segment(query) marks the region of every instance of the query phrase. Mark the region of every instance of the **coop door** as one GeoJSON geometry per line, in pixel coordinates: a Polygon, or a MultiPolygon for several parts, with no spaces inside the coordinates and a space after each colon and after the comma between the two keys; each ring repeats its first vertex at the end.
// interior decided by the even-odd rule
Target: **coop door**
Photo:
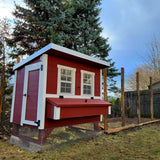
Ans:
{"type": "Polygon", "coordinates": [[[23,99],[22,112],[21,125],[26,124],[32,125],[34,126],[38,126],[38,121],[37,116],[38,108],[39,94],[40,81],[40,77],[42,64],[41,63],[37,63],[35,64],[29,65],[25,67],[24,87],[23,92],[23,99]]]}

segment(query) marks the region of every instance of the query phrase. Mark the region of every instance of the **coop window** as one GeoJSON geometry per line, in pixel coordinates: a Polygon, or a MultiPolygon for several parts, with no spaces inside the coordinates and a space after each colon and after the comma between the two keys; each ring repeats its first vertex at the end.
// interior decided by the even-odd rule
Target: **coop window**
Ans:
{"type": "Polygon", "coordinates": [[[76,69],[73,68],[60,65],[58,65],[58,93],[61,94],[74,94],[75,92],[75,73],[76,69]]]}
{"type": "Polygon", "coordinates": [[[81,86],[82,89],[81,94],[85,96],[94,96],[94,77],[95,73],[82,70],[81,73],[81,81],[82,85],[81,83],[82,87],[81,86]]]}

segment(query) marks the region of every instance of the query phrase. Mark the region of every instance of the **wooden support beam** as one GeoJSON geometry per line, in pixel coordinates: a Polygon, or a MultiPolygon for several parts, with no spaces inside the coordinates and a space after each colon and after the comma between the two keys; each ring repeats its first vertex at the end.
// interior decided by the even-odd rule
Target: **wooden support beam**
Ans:
{"type": "Polygon", "coordinates": [[[124,68],[121,68],[121,114],[122,122],[122,126],[125,126],[125,110],[124,97],[124,68]]]}
{"type": "MultiPolygon", "coordinates": [[[[150,121],[138,124],[133,124],[122,127],[117,128],[108,130],[104,133],[111,134],[118,133],[118,132],[129,129],[137,127],[139,127],[150,124],[155,123],[156,123],[160,122],[160,120],[152,120],[154,121],[150,121]]],[[[103,129],[104,129],[103,126],[100,125],[100,128],[103,129]]]]}
{"type": "MultiPolygon", "coordinates": [[[[107,101],[107,68],[105,68],[104,71],[103,76],[104,74],[103,78],[104,77],[103,85],[104,93],[104,101],[107,101]]],[[[104,116],[104,132],[108,131],[107,130],[107,115],[106,114],[102,116],[104,116]]]]}
{"type": "Polygon", "coordinates": [[[150,77],[150,103],[151,117],[152,122],[154,118],[153,104],[153,95],[152,82],[152,77],[150,77]]]}
{"type": "Polygon", "coordinates": [[[137,110],[138,120],[138,124],[142,123],[141,122],[140,111],[140,96],[139,83],[139,72],[136,73],[136,77],[137,91],[137,110]]]}

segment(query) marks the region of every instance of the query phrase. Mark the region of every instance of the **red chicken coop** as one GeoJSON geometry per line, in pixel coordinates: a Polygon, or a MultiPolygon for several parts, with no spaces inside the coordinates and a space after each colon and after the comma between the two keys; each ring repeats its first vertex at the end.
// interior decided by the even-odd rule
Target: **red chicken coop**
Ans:
{"type": "Polygon", "coordinates": [[[18,63],[14,66],[15,76],[15,81],[13,95],[11,114],[10,122],[13,123],[13,131],[12,135],[40,144],[44,144],[45,140],[54,128],[64,126],[70,126],[72,125],[100,121],[100,115],[104,114],[108,114],[111,104],[107,102],[102,100],[102,69],[103,69],[109,66],[109,63],[67,48],[51,43],[50,44],[41,49],[30,56],[24,60],[18,63]],[[37,129],[39,136],[38,140],[32,139],[26,136],[19,135],[19,128],[25,126],[32,128],[37,129]]]}

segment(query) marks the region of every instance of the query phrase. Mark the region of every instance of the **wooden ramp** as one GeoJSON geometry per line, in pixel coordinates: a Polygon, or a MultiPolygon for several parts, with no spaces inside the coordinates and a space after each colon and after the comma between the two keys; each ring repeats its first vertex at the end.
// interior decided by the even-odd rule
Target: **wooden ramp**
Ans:
{"type": "MultiPolygon", "coordinates": [[[[127,125],[127,126],[117,128],[113,129],[110,129],[105,132],[107,134],[112,134],[120,132],[120,131],[129,129],[133,128],[138,127],[149,124],[160,122],[160,120],[152,120],[154,121],[150,121],[138,124],[127,125]]],[[[104,129],[104,126],[100,125],[99,125],[101,129],[105,130],[104,129]]]]}

